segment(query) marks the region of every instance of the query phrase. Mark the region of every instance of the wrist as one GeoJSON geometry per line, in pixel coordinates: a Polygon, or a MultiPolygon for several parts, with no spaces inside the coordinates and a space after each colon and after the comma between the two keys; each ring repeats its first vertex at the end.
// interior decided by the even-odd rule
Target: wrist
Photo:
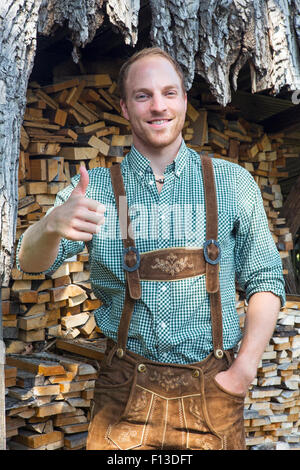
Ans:
{"type": "Polygon", "coordinates": [[[220,385],[226,390],[232,393],[237,394],[245,395],[253,379],[245,370],[240,370],[232,365],[230,368],[224,371],[219,372],[215,377],[215,379],[219,385],[220,385]]]}
{"type": "Polygon", "coordinates": [[[57,211],[58,207],[54,208],[41,220],[43,225],[43,229],[44,235],[48,238],[50,238],[58,242],[60,241],[61,237],[61,236],[58,230],[57,217],[57,211]]]}
{"type": "Polygon", "coordinates": [[[252,363],[252,362],[248,360],[248,361],[241,358],[237,357],[232,364],[229,369],[231,373],[232,374],[238,379],[236,380],[240,380],[248,387],[251,383],[255,377],[257,373],[257,367],[256,362],[252,363]]]}

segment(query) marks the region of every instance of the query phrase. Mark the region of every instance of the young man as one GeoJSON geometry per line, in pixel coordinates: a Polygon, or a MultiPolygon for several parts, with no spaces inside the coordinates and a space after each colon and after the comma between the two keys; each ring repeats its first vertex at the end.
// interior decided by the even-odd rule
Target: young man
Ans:
{"type": "Polygon", "coordinates": [[[95,293],[104,303],[95,314],[97,323],[108,339],[107,355],[103,362],[95,393],[95,405],[86,449],[245,449],[243,418],[244,397],[254,377],[263,352],[273,332],[279,310],[285,299],[281,260],[269,230],[259,188],[250,174],[242,166],[196,153],[187,148],[182,138],[187,102],[182,71],[171,57],[158,48],[150,48],[135,54],[120,70],[121,109],[132,125],[133,146],[121,164],[110,169],[98,168],[88,172],[82,168],[69,187],[58,195],[55,207],[43,219],[26,231],[19,244],[18,257],[19,267],[28,272],[52,272],[68,257],[81,251],[86,243],[89,249],[91,281],[95,293]],[[245,332],[236,358],[233,351],[241,339],[238,316],[235,307],[235,275],[245,291],[248,304],[245,332]]]}

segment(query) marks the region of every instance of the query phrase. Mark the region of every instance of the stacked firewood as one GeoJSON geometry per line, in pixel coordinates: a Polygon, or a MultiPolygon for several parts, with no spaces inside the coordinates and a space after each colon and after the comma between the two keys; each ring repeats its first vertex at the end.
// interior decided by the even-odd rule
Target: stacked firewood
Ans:
{"type": "MultiPolygon", "coordinates": [[[[30,225],[41,219],[52,206],[57,193],[69,183],[71,177],[78,173],[80,164],[90,169],[100,166],[108,167],[122,160],[130,148],[132,140],[129,122],[121,116],[116,84],[106,73],[71,77],[45,87],[32,83],[28,89],[27,106],[21,133],[19,175],[19,205],[17,227],[17,240],[30,225]]],[[[94,353],[86,353],[103,338],[94,320],[94,310],[101,306],[101,301],[94,296],[89,281],[89,254],[85,251],[65,262],[53,275],[26,275],[13,268],[10,286],[2,289],[3,328],[8,357],[14,354],[22,354],[27,361],[37,362],[32,354],[40,354],[52,344],[60,349],[61,354],[72,353],[95,359],[94,353]]],[[[279,179],[287,176],[285,169],[287,158],[295,158],[300,154],[282,133],[266,134],[262,126],[245,121],[233,107],[220,108],[209,94],[202,94],[200,101],[193,99],[189,102],[183,136],[188,146],[198,151],[207,151],[215,156],[242,165],[253,175],[261,190],[271,232],[282,259],[287,257],[293,246],[292,237],[284,219],[278,216],[283,202],[279,179]]],[[[282,310],[275,333],[266,351],[256,380],[246,400],[245,415],[248,448],[263,445],[299,445],[299,388],[295,389],[299,358],[299,321],[300,303],[296,308],[289,306],[282,310]]],[[[41,416],[31,415],[28,409],[36,408],[29,406],[24,416],[8,409],[8,422],[13,418],[34,421],[41,416]]],[[[238,293],[236,307],[243,324],[247,305],[238,293]]],[[[25,437],[14,436],[15,448],[35,441],[30,438],[26,427],[25,437]]],[[[54,382],[57,392],[52,395],[57,403],[62,403],[62,389],[58,392],[58,382],[54,382]]],[[[35,447],[50,446],[50,441],[40,439],[35,447]]],[[[48,377],[45,384],[32,382],[34,387],[50,386],[48,377]]],[[[67,412],[78,419],[77,410],[67,412]]],[[[9,364],[22,372],[22,365],[9,364]]],[[[10,423],[10,429],[19,429],[17,424],[10,423]]],[[[48,424],[51,434],[54,421],[51,416],[52,425],[48,424]]],[[[42,400],[33,395],[30,400],[42,400]]],[[[61,436],[52,442],[62,442],[61,436]]],[[[16,374],[17,386],[21,383],[16,374]]],[[[9,385],[11,399],[12,389],[9,385]]]]}
{"type": "MultiPolygon", "coordinates": [[[[251,386],[245,401],[245,420],[246,442],[249,449],[300,449],[300,396],[299,392],[300,378],[300,365],[299,361],[300,355],[300,296],[287,296],[286,306],[281,309],[275,330],[269,344],[264,352],[256,377],[251,386]]],[[[244,321],[243,308],[240,301],[240,313],[241,327],[244,328],[244,321]]],[[[247,306],[244,307],[246,314],[247,306]]]]}
{"type": "MultiPolygon", "coordinates": [[[[68,80],[58,84],[41,88],[36,84],[28,90],[28,100],[22,128],[19,173],[19,202],[17,232],[17,241],[28,226],[42,218],[53,204],[57,193],[67,185],[74,174],[78,173],[79,165],[83,164],[89,169],[99,166],[109,166],[123,158],[124,151],[130,147],[132,140],[128,121],[121,116],[117,97],[114,93],[116,86],[106,74],[98,74],[68,80]]],[[[89,282],[88,254],[86,250],[76,257],[66,262],[52,276],[22,274],[15,267],[12,271],[10,288],[3,291],[4,313],[4,335],[9,353],[22,352],[27,344],[42,342],[52,337],[62,336],[68,339],[80,336],[88,339],[97,338],[101,334],[95,323],[93,312],[102,302],[94,297],[89,282]]]]}
{"type": "Polygon", "coordinates": [[[15,267],[12,271],[12,279],[10,288],[3,289],[3,312],[4,336],[8,353],[15,353],[22,352],[37,343],[41,345],[46,341],[58,336],[68,339],[72,339],[79,336],[88,340],[100,337],[101,333],[95,322],[93,311],[101,306],[101,301],[94,296],[89,280],[88,261],[88,253],[81,253],[76,260],[65,261],[62,266],[52,274],[48,276],[42,275],[28,275],[20,273],[15,267]]]}
{"type": "MultiPolygon", "coordinates": [[[[270,230],[282,258],[289,257],[289,251],[293,249],[292,236],[284,218],[278,216],[283,203],[283,198],[278,179],[287,177],[289,172],[285,171],[287,158],[297,158],[300,154],[300,139],[299,143],[299,150],[295,151],[295,143],[290,144],[284,133],[266,134],[262,126],[254,123],[250,123],[241,118],[232,120],[226,119],[225,111],[218,106],[207,105],[207,109],[198,110],[189,103],[187,114],[190,122],[185,134],[185,138],[189,143],[190,147],[198,151],[206,151],[213,153],[215,157],[231,161],[245,167],[253,176],[261,190],[265,209],[268,218],[270,230]],[[212,107],[214,112],[208,111],[212,107]],[[220,113],[215,112],[220,108],[220,113]]],[[[205,94],[202,101],[210,99],[205,94]]]]}
{"type": "Polygon", "coordinates": [[[98,342],[97,348],[90,348],[85,355],[84,347],[80,348],[81,356],[67,354],[61,355],[46,352],[27,355],[7,355],[6,376],[7,393],[6,398],[6,435],[9,449],[18,450],[52,450],[59,449],[70,450],[81,449],[85,447],[90,416],[91,400],[93,398],[95,382],[98,374],[98,363],[92,359],[87,359],[82,356],[101,358],[106,345],[98,342]]]}

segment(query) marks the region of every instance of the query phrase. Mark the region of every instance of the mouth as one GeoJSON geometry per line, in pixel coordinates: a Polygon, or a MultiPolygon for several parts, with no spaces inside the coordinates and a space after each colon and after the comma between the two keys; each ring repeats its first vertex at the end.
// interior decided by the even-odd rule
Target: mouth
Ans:
{"type": "Polygon", "coordinates": [[[160,128],[165,127],[168,123],[172,121],[172,119],[154,119],[150,121],[147,121],[148,124],[155,128],[160,128]]]}

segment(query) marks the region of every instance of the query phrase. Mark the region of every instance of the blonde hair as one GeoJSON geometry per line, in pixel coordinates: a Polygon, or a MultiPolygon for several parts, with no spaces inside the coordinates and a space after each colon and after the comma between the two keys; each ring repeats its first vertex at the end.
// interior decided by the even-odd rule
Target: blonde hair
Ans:
{"type": "Polygon", "coordinates": [[[135,62],[145,57],[152,56],[159,56],[164,58],[172,64],[179,76],[181,81],[183,93],[187,93],[186,92],[184,81],[184,75],[182,70],[180,66],[176,60],[172,56],[162,49],[158,47],[152,47],[148,48],[145,48],[137,52],[128,59],[121,67],[119,72],[118,83],[118,87],[121,99],[126,100],[126,80],[128,76],[130,66],[135,62]]]}

